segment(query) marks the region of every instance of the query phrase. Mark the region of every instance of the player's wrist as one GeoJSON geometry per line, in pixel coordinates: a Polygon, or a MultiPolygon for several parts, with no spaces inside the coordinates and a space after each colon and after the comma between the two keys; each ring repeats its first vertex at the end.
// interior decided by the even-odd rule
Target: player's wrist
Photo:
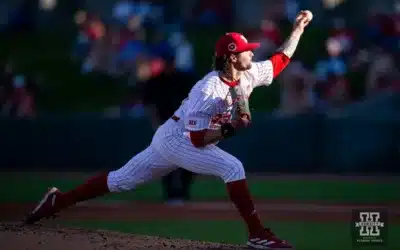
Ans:
{"type": "Polygon", "coordinates": [[[234,136],[236,132],[234,127],[233,124],[229,123],[224,123],[226,124],[222,124],[220,130],[222,138],[228,138],[234,136]]]}

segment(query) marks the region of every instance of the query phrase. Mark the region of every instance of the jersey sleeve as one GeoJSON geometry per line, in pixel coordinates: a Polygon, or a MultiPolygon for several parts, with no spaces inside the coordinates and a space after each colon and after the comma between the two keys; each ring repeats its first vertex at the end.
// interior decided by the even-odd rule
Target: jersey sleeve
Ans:
{"type": "Polygon", "coordinates": [[[253,87],[271,84],[274,78],[278,76],[286,67],[290,63],[290,58],[281,52],[277,52],[269,58],[269,60],[258,62],[253,63],[251,68],[248,72],[252,75],[253,81],[253,87]]]}
{"type": "Polygon", "coordinates": [[[199,131],[204,130],[209,128],[210,123],[212,115],[212,111],[214,104],[214,100],[211,96],[207,94],[202,91],[197,91],[189,94],[188,108],[184,118],[185,128],[190,131],[199,131]]]}

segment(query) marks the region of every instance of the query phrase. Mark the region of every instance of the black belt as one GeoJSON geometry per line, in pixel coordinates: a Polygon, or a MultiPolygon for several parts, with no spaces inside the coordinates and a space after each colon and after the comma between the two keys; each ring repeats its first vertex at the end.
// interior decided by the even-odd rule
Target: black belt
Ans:
{"type": "Polygon", "coordinates": [[[177,122],[181,119],[180,118],[174,115],[170,118],[176,122],[177,122]]]}

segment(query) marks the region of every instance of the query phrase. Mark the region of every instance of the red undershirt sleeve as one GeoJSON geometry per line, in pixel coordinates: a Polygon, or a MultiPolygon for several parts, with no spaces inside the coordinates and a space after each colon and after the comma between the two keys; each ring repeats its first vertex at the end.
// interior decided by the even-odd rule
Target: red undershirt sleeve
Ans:
{"type": "Polygon", "coordinates": [[[271,61],[273,70],[273,78],[277,77],[282,71],[286,68],[290,61],[290,58],[287,56],[282,52],[278,52],[271,56],[271,57],[269,60],[271,61]]]}

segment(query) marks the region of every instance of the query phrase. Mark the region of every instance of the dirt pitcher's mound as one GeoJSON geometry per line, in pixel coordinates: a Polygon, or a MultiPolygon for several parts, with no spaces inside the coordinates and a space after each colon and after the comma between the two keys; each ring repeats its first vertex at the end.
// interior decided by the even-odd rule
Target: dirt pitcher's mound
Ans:
{"type": "Polygon", "coordinates": [[[0,223],[0,248],[6,250],[106,250],[145,249],[233,249],[246,249],[245,247],[232,245],[185,240],[172,239],[149,236],[142,236],[98,230],[91,230],[72,228],[54,228],[39,226],[27,226],[15,224],[8,224],[0,223]]]}

